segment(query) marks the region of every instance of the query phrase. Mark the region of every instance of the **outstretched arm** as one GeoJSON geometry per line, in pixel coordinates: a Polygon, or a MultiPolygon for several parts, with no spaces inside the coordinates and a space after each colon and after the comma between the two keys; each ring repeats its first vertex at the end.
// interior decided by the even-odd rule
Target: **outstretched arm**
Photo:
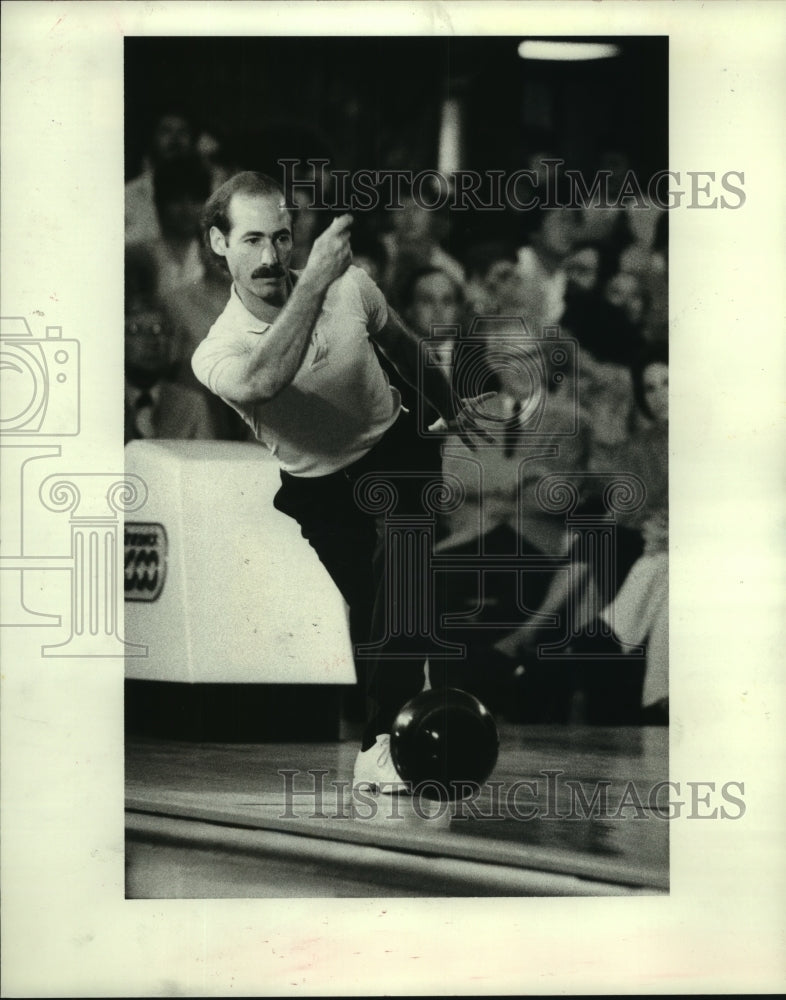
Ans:
{"type": "Polygon", "coordinates": [[[406,382],[418,390],[428,403],[440,414],[442,425],[439,429],[457,432],[469,447],[474,448],[473,434],[485,440],[491,440],[491,436],[474,422],[472,406],[493,395],[489,393],[470,401],[464,400],[455,394],[449,378],[444,369],[438,366],[423,365],[418,385],[418,370],[422,338],[407,326],[396,312],[388,305],[388,320],[378,333],[370,335],[406,382]]]}
{"type": "Polygon", "coordinates": [[[461,401],[455,395],[443,369],[435,366],[422,366],[421,385],[418,385],[418,370],[422,338],[407,326],[393,308],[388,304],[388,320],[379,332],[371,336],[405,381],[414,388],[419,389],[427,402],[446,420],[452,420],[461,406],[461,401]]]}

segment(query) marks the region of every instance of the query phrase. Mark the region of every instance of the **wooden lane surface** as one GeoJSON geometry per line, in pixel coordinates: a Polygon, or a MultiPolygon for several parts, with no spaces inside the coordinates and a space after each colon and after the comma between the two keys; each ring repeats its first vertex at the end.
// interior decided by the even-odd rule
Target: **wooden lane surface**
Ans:
{"type": "MultiPolygon", "coordinates": [[[[667,778],[668,732],[664,729],[604,729],[584,727],[501,726],[501,753],[495,773],[473,800],[448,806],[388,796],[353,798],[348,786],[357,749],[355,741],[324,744],[187,744],[146,739],[128,740],[126,763],[127,811],[137,829],[151,822],[176,825],[183,836],[188,821],[236,831],[264,831],[269,839],[289,835],[288,851],[329,851],[338,844],[353,846],[356,859],[363,851],[386,850],[434,860],[505,867],[508,871],[539,872],[542,878],[586,880],[587,890],[665,892],[668,888],[668,822],[650,800],[653,786],[667,778]],[[589,803],[600,781],[607,792],[605,815],[588,815],[577,795],[580,787],[589,803]]],[[[541,892],[548,893],[548,882],[541,882],[541,892]]]]}

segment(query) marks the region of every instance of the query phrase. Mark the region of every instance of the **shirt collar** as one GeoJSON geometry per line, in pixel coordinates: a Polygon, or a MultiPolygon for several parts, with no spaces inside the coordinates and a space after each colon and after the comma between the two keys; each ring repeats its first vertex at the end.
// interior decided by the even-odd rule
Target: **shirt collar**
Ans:
{"type": "MultiPolygon", "coordinates": [[[[268,330],[273,322],[261,320],[248,310],[242,301],[237,290],[235,283],[233,281],[229,299],[224,314],[233,326],[238,326],[252,333],[262,333],[268,330]]],[[[301,271],[290,270],[293,287],[299,277],[301,271]]]]}
{"type": "Polygon", "coordinates": [[[239,327],[249,332],[261,333],[267,330],[271,324],[254,316],[244,305],[233,282],[228,303],[225,311],[225,315],[234,327],[239,327]]]}

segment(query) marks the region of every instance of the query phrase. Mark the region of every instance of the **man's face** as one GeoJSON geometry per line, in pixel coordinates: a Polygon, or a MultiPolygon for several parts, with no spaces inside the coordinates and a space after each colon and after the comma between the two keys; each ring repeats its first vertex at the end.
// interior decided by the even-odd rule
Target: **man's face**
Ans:
{"type": "Polygon", "coordinates": [[[187,121],[179,116],[175,115],[165,115],[160,119],[155,132],[153,142],[153,151],[155,159],[159,162],[172,160],[186,155],[191,151],[192,143],[191,131],[187,121]]]}
{"type": "Polygon", "coordinates": [[[289,265],[293,250],[291,217],[280,196],[265,196],[236,193],[231,199],[228,212],[231,228],[226,237],[214,226],[210,234],[212,250],[225,259],[231,275],[242,297],[243,293],[272,305],[282,304],[286,296],[286,285],[289,265]]]}
{"type": "Polygon", "coordinates": [[[423,335],[429,335],[432,325],[453,325],[458,323],[460,318],[460,305],[457,291],[451,279],[445,275],[436,273],[423,276],[417,283],[414,290],[412,305],[409,314],[410,321],[417,331],[423,335]]]}

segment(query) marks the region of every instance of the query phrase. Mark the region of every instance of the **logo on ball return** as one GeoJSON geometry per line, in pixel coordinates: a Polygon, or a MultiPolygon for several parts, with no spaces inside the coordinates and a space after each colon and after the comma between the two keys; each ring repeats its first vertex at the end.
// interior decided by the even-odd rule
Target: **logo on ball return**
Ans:
{"type": "Polygon", "coordinates": [[[133,601],[155,601],[162,592],[166,573],[167,551],[167,536],[163,525],[152,523],[127,523],[125,527],[124,540],[125,551],[124,560],[124,583],[125,599],[133,601]]]}

